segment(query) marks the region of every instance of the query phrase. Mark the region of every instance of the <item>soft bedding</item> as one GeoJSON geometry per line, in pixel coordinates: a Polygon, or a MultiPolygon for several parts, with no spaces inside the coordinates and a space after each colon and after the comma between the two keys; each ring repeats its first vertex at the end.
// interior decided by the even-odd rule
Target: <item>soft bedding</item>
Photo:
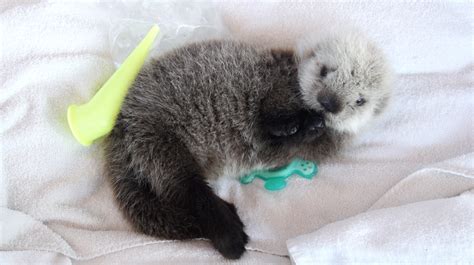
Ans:
{"type": "MultiPolygon", "coordinates": [[[[251,238],[246,255],[238,262],[256,264],[267,263],[328,264],[379,263],[474,263],[474,210],[473,105],[472,2],[398,3],[400,2],[369,2],[359,3],[284,2],[272,3],[217,3],[217,8],[233,37],[266,45],[292,45],[298,37],[324,29],[337,18],[357,26],[375,40],[390,58],[397,76],[394,82],[394,99],[386,114],[363,132],[340,156],[320,165],[320,172],[313,182],[293,177],[285,190],[273,193],[264,190],[258,181],[245,187],[229,175],[212,184],[218,194],[236,205],[251,238]]],[[[0,3],[1,48],[0,71],[0,264],[36,263],[40,264],[193,263],[226,262],[203,240],[180,242],[159,240],[135,233],[123,218],[114,203],[111,191],[103,175],[101,142],[86,149],[75,142],[67,127],[65,114],[68,104],[86,102],[115,69],[108,38],[112,16],[133,16],[142,5],[131,2],[108,6],[82,3],[10,0],[0,3]]]]}

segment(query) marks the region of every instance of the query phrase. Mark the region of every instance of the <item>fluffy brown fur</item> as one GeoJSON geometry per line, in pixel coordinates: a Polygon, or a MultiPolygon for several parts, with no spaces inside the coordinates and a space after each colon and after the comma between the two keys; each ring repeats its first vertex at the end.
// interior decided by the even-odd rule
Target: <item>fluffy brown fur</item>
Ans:
{"type": "MultiPolygon", "coordinates": [[[[302,87],[300,66],[309,62],[290,51],[262,49],[234,41],[210,41],[185,46],[154,60],[142,70],[126,98],[114,129],[106,141],[107,171],[114,189],[116,198],[127,217],[137,230],[151,236],[170,239],[209,238],[216,249],[226,258],[237,259],[243,254],[248,238],[234,206],[215,195],[205,180],[230,173],[237,177],[253,169],[273,167],[284,164],[296,156],[317,161],[335,153],[348,138],[351,132],[324,126],[327,110],[314,106],[314,102],[305,99],[310,96],[309,87],[302,87]]],[[[319,67],[314,73],[316,79],[321,77],[319,67]]],[[[304,73],[307,80],[309,74],[307,68],[304,73]]],[[[314,97],[317,102],[318,93],[314,97]]]]}

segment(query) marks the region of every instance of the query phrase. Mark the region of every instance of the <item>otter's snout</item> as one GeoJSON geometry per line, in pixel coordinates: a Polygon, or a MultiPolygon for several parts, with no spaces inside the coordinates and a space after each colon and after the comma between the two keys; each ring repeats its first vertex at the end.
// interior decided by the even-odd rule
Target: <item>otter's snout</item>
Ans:
{"type": "Polygon", "coordinates": [[[319,93],[318,94],[317,99],[318,101],[324,109],[326,111],[335,114],[341,111],[342,109],[342,105],[340,101],[337,97],[337,96],[333,94],[328,92],[323,91],[319,93]]]}

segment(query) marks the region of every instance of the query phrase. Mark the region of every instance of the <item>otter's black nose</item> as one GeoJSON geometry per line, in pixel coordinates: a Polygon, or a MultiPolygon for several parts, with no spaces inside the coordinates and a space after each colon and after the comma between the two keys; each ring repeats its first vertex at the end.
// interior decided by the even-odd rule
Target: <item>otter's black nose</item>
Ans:
{"type": "Polygon", "coordinates": [[[342,110],[342,107],[339,101],[335,95],[328,93],[324,92],[320,92],[318,95],[317,99],[318,101],[323,107],[328,112],[336,114],[342,110]]]}

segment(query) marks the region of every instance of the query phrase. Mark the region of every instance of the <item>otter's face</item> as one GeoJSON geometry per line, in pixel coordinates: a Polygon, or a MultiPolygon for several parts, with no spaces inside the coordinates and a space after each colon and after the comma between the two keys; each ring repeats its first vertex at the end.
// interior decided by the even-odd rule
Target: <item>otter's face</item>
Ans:
{"type": "Polygon", "coordinates": [[[352,133],[356,132],[384,109],[390,96],[389,81],[389,68],[381,52],[369,42],[360,36],[349,35],[342,38],[332,38],[318,43],[309,50],[305,51],[301,57],[299,72],[299,80],[302,91],[303,100],[313,110],[324,113],[327,126],[341,132],[352,133]]]}

